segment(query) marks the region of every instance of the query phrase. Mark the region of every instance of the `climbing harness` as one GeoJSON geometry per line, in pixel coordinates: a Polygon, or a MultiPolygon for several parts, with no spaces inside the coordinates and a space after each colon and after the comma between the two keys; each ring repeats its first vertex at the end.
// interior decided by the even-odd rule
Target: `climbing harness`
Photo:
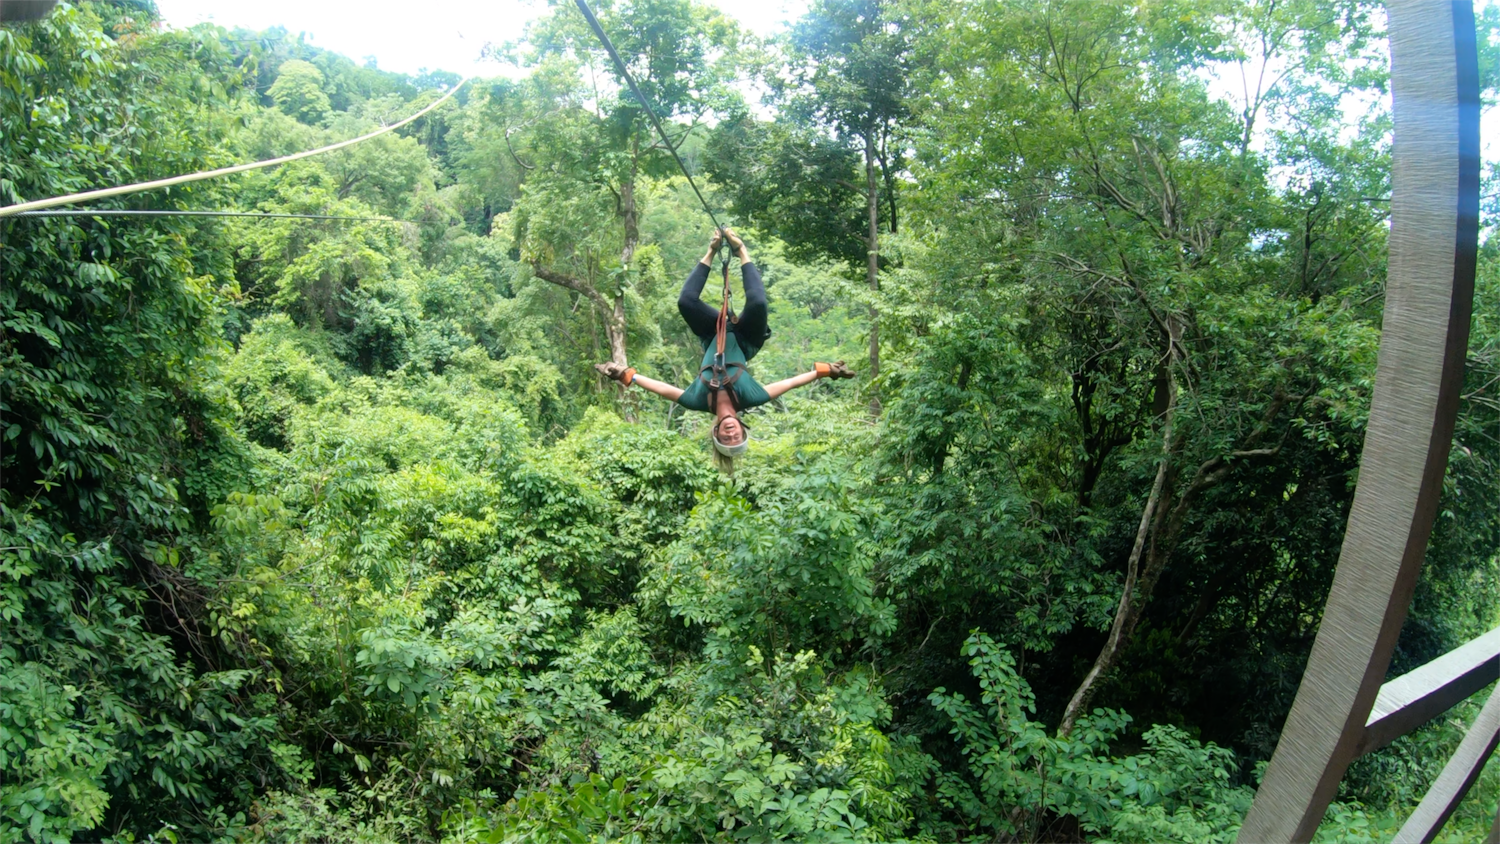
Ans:
{"type": "Polygon", "coordinates": [[[716,350],[712,363],[700,370],[699,377],[703,378],[710,394],[724,393],[737,414],[740,410],[737,397],[732,387],[737,380],[746,370],[745,364],[738,362],[725,362],[725,355],[731,300],[729,277],[729,262],[727,256],[722,259],[723,296],[716,327],[716,350]]]}

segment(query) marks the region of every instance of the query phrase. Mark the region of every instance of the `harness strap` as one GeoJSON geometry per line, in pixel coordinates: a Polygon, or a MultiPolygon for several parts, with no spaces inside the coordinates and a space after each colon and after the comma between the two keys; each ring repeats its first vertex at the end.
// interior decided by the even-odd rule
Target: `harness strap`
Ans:
{"type": "MultiPolygon", "coordinates": [[[[740,410],[736,393],[731,388],[745,370],[744,364],[724,361],[730,315],[731,295],[729,276],[729,259],[726,254],[721,262],[722,282],[722,302],[716,325],[716,350],[712,364],[700,370],[699,377],[703,378],[704,373],[710,373],[705,383],[711,393],[726,392],[737,414],[740,410]]],[[[727,244],[727,238],[723,238],[722,244],[727,244]]]]}
{"type": "Polygon", "coordinates": [[[730,304],[729,261],[727,255],[722,261],[721,266],[723,282],[723,298],[716,325],[716,356],[721,358],[725,351],[729,309],[730,304]]]}
{"type": "Polygon", "coordinates": [[[727,394],[736,412],[740,411],[737,393],[732,388],[739,378],[747,369],[743,363],[733,362],[711,364],[700,369],[699,377],[704,383],[711,394],[723,392],[727,394]]]}

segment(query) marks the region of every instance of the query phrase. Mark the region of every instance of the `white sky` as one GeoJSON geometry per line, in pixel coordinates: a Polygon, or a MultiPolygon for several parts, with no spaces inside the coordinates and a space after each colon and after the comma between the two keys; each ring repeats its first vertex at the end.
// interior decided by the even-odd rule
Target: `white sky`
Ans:
{"type": "MultiPolygon", "coordinates": [[[[360,63],[372,55],[381,69],[414,74],[424,68],[481,76],[497,76],[514,74],[512,67],[479,59],[485,44],[519,40],[528,22],[548,11],[548,0],[428,0],[418,3],[383,0],[156,0],[162,16],[172,26],[187,27],[207,20],[228,28],[239,26],[259,31],[279,24],[294,34],[304,31],[312,44],[338,52],[360,63]]],[[[809,0],[708,0],[738,19],[747,29],[762,36],[771,34],[802,15],[809,0]]],[[[1500,109],[1489,109],[1484,116],[1482,131],[1486,159],[1495,158],[1500,151],[1500,109]]],[[[1220,80],[1210,88],[1217,95],[1235,101],[1238,81],[1220,80]]]]}
{"type": "MultiPolygon", "coordinates": [[[[428,0],[420,3],[368,0],[156,0],[163,18],[171,25],[184,28],[207,20],[230,29],[237,26],[258,30],[282,25],[291,33],[305,32],[311,44],[340,53],[359,63],[373,55],[381,69],[414,74],[422,69],[450,71],[465,75],[498,76],[507,73],[503,65],[478,60],[486,42],[501,43],[519,39],[529,21],[548,12],[546,0],[428,0]]],[[[802,14],[807,0],[754,0],[732,3],[727,0],[711,0],[756,34],[767,35],[802,14]]]]}

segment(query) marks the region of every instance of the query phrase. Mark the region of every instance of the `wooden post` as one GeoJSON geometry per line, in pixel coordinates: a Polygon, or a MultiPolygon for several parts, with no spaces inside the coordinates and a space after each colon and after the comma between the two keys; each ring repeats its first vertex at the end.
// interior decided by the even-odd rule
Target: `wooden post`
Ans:
{"type": "Polygon", "coordinates": [[[1472,303],[1477,241],[1479,182],[1479,90],[1473,9],[1469,3],[1450,0],[1393,0],[1388,4],[1394,119],[1392,215],[1387,293],[1376,378],[1359,478],[1336,574],[1303,679],[1262,784],[1237,839],[1243,844],[1310,841],[1360,743],[1406,614],[1428,544],[1445,473],[1463,377],[1472,303]]]}
{"type": "Polygon", "coordinates": [[[56,6],[57,0],[0,0],[0,22],[9,23],[15,23],[39,20],[46,16],[56,6]]]}
{"type": "Polygon", "coordinates": [[[1500,678],[1500,627],[1448,653],[1383,685],[1367,721],[1365,732],[1356,755],[1361,756],[1379,749],[1446,711],[1500,678]]]}
{"type": "Polygon", "coordinates": [[[1431,786],[1419,805],[1394,838],[1392,844],[1428,844],[1433,841],[1474,782],[1478,779],[1488,759],[1500,741],[1500,688],[1496,688],[1455,752],[1431,786]]]}

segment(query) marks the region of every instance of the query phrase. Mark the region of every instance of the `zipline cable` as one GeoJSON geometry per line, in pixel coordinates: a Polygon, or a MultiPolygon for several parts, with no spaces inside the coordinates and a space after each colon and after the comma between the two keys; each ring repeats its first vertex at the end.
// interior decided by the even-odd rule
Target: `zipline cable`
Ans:
{"type": "Polygon", "coordinates": [[[667,135],[659,119],[628,70],[616,49],[587,4],[584,0],[575,0],[576,5],[584,16],[640,104],[661,138],[664,145],[678,165],[705,210],[718,230],[722,231],[723,227],[717,219],[667,135]]]}
{"type": "Polygon", "coordinates": [[[465,77],[450,91],[432,104],[399,122],[364,135],[320,148],[262,161],[238,165],[163,179],[39,200],[0,207],[0,218],[74,203],[85,202],[136,192],[156,189],[283,164],[320,154],[337,150],[385,134],[408,124],[432,111],[452,98],[472,77],[465,77]]]}
{"type": "Polygon", "coordinates": [[[234,217],[302,219],[386,222],[399,223],[404,221],[393,218],[258,212],[180,210],[124,210],[118,209],[70,210],[50,210],[22,212],[11,216],[27,218],[46,217],[165,217],[174,216],[197,217],[234,217]]]}

